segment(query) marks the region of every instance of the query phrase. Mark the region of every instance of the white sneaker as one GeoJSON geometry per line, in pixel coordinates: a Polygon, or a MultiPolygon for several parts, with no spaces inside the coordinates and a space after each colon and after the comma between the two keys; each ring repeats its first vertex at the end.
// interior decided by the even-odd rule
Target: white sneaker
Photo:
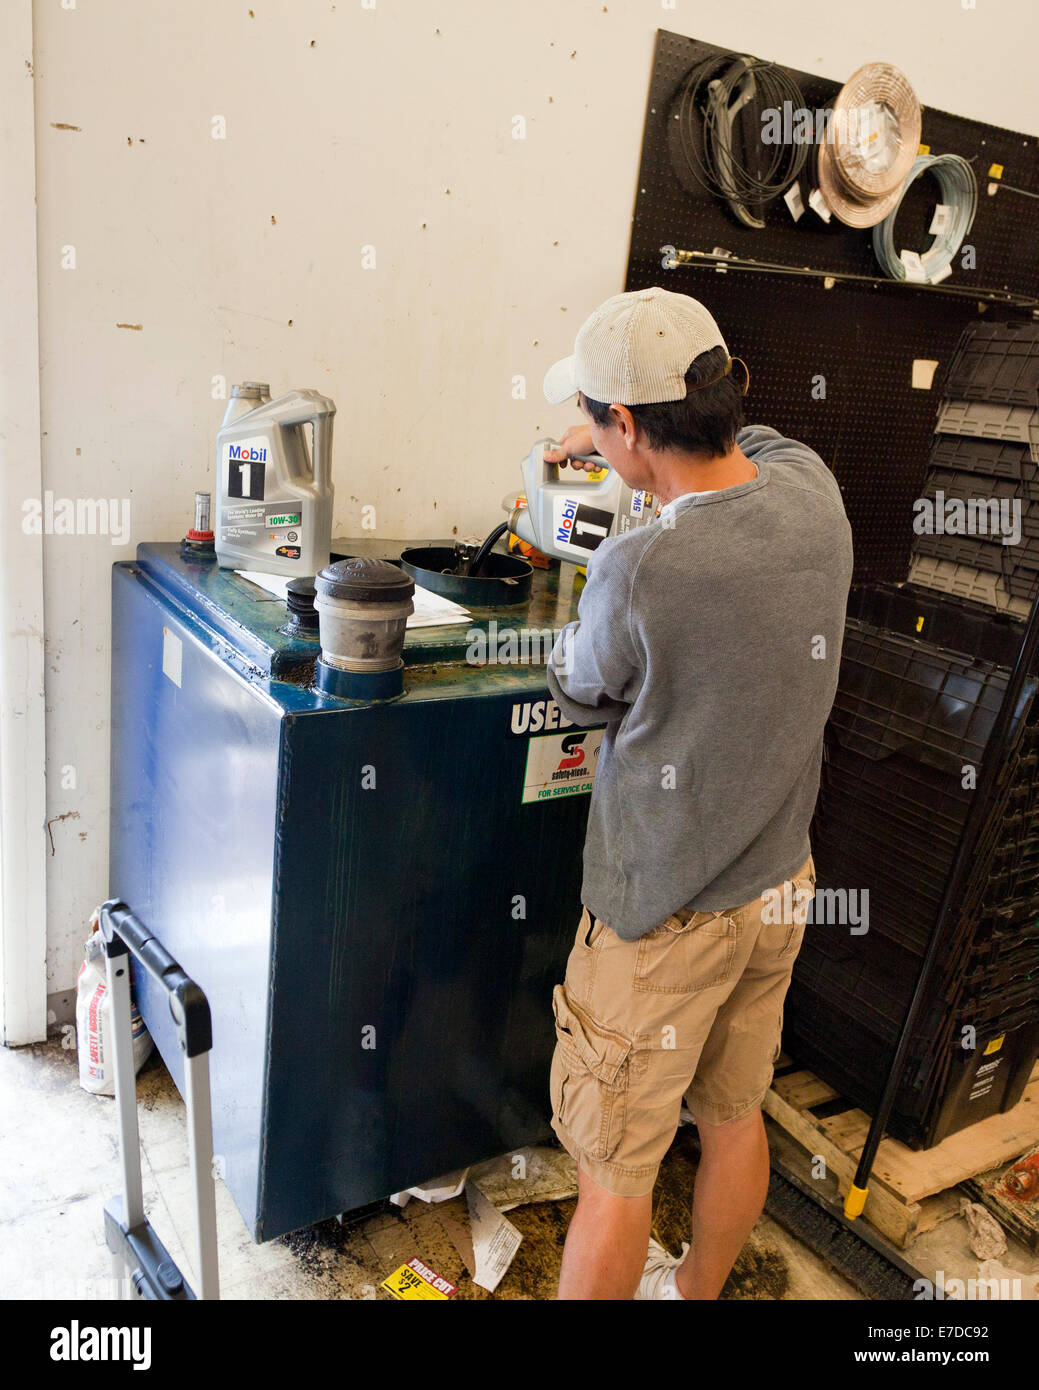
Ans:
{"type": "Polygon", "coordinates": [[[674,1272],[683,1261],[690,1247],[688,1242],[683,1242],[681,1256],[671,1257],[661,1244],[650,1239],[645,1267],[634,1300],[673,1300],[684,1301],[675,1283],[674,1272]]]}

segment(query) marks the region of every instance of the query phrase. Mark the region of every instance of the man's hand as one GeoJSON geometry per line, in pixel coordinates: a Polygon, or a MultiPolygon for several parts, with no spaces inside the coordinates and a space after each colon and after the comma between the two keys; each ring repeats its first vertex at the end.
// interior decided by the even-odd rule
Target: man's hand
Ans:
{"type": "Polygon", "coordinates": [[[559,447],[552,449],[545,448],[544,455],[545,461],[566,466],[567,462],[574,468],[590,472],[595,471],[598,465],[575,458],[574,455],[591,454],[595,452],[589,427],[585,425],[576,425],[567,429],[563,436],[559,447]]]}

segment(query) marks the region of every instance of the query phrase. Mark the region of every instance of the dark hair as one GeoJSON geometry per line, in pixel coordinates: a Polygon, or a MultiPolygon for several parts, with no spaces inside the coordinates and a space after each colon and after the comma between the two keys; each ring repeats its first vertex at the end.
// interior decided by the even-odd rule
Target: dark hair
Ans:
{"type": "MultiPolygon", "coordinates": [[[[743,425],[742,382],[737,365],[728,375],[701,390],[690,389],[716,376],[724,369],[728,355],[722,347],[715,347],[695,358],[684,376],[690,394],[678,401],[627,406],[637,424],[645,431],[651,448],[655,450],[672,450],[721,458],[734,447],[737,432],[743,425]]],[[[586,410],[601,429],[610,426],[609,403],[594,401],[582,392],[586,410]]]]}

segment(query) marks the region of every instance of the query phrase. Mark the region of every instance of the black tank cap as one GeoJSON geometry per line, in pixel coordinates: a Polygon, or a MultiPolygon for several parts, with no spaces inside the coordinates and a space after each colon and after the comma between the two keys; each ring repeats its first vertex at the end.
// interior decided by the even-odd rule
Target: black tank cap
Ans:
{"type": "Polygon", "coordinates": [[[290,580],[286,586],[287,600],[290,610],[297,611],[313,608],[313,598],[315,594],[315,584],[313,578],[306,578],[298,577],[290,580]]]}
{"type": "Polygon", "coordinates": [[[415,589],[414,581],[399,567],[386,560],[367,558],[351,558],[330,564],[315,577],[316,594],[357,602],[401,602],[411,597],[415,589]]]}
{"type": "Polygon", "coordinates": [[[286,607],[291,620],[298,626],[308,629],[316,629],[318,625],[318,615],[314,604],[315,586],[313,578],[294,578],[286,585],[286,607]]]}

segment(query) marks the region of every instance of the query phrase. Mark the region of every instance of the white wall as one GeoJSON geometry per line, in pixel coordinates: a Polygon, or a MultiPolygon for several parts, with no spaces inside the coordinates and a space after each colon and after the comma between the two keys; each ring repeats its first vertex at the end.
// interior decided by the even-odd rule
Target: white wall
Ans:
{"type": "Polygon", "coordinates": [[[40,332],[44,487],[58,497],[131,498],[133,524],[125,546],[104,537],[46,537],[48,797],[55,854],[48,858],[49,990],[72,986],[90,909],[107,894],[109,567],[143,540],[176,539],[187,529],[194,489],[210,486],[214,435],[224,407],[210,396],[214,376],[315,388],[335,399],[336,534],[357,533],[362,504],[374,503],[382,535],[482,534],[501,519],[500,504],[533,437],[562,429],[572,413],[542,404],[539,379],[597,302],[622,288],[655,29],[666,27],[841,80],[867,59],[886,58],[905,69],[923,102],[1018,129],[1036,130],[1035,83],[1005,77],[1014,55],[1035,54],[1038,35],[1032,0],[980,0],[971,12],[956,0],[875,0],[867,7],[635,0],[380,0],[369,10],[359,1],[242,0],[35,1],[40,332]],[[528,400],[511,399],[513,375],[528,378],[528,400]],[[375,246],[377,269],[361,269],[361,246],[375,246]],[[226,117],[227,139],[211,139],[213,116],[226,117]],[[527,139],[511,138],[513,116],[526,117],[527,139]],[[61,268],[65,246],[75,247],[75,269],[61,268]],[[77,786],[62,787],[62,769],[72,766],[77,786]]]}
{"type": "Polygon", "coordinates": [[[34,101],[32,70],[32,10],[30,0],[9,0],[0,7],[0,185],[5,193],[5,211],[0,223],[0,488],[0,515],[5,521],[0,548],[0,1041],[13,1044],[38,1040],[45,1035],[46,1004],[45,927],[46,862],[42,831],[46,814],[45,755],[43,565],[42,537],[21,530],[22,500],[41,491],[41,460],[36,249],[34,101]]]}

